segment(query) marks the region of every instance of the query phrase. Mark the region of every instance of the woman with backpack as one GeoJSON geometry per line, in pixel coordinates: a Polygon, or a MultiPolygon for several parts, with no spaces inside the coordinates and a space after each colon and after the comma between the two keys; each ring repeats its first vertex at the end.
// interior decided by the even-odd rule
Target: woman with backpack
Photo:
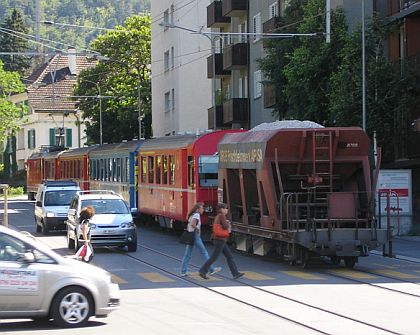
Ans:
{"type": "Polygon", "coordinates": [[[234,279],[238,279],[244,275],[244,273],[238,271],[237,267],[233,259],[233,256],[227,244],[231,229],[230,221],[227,218],[228,209],[227,205],[223,203],[219,203],[217,207],[217,215],[215,218],[213,225],[214,251],[210,257],[199,270],[199,276],[205,279],[208,279],[208,272],[211,266],[217,259],[222,252],[226,259],[230,270],[234,279]]]}
{"type": "MultiPolygon", "coordinates": [[[[192,255],[192,251],[195,245],[202,255],[205,260],[209,259],[208,253],[201,238],[201,215],[204,211],[203,202],[198,202],[192,208],[187,216],[187,222],[188,220],[187,229],[188,232],[194,232],[194,244],[186,244],[185,252],[182,260],[181,269],[181,276],[186,276],[187,274],[188,265],[192,255]]],[[[222,269],[219,267],[209,267],[210,271],[210,275],[220,271],[222,269]]]]}

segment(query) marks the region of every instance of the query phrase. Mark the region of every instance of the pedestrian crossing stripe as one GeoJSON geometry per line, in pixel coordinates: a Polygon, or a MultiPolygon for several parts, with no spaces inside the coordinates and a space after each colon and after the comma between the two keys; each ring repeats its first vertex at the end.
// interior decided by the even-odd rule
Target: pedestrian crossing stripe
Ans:
{"type": "Polygon", "coordinates": [[[330,273],[355,279],[372,279],[377,278],[376,276],[369,274],[357,271],[345,269],[336,269],[338,270],[333,270],[327,271],[330,273]]]}
{"type": "Polygon", "coordinates": [[[379,263],[371,263],[374,265],[380,266],[384,268],[394,269],[397,267],[395,266],[387,265],[379,263]]]}
{"type": "Polygon", "coordinates": [[[111,274],[111,279],[112,283],[121,284],[127,284],[128,282],[122,278],[113,274],[111,274]]]}
{"type": "Polygon", "coordinates": [[[155,272],[151,272],[149,273],[137,273],[137,275],[138,275],[149,281],[159,283],[170,282],[174,282],[174,280],[161,274],[155,272]]]}
{"type": "Polygon", "coordinates": [[[295,277],[302,279],[309,280],[325,280],[326,278],[312,274],[307,272],[301,271],[280,271],[280,272],[290,276],[295,277]]]}
{"type": "Polygon", "coordinates": [[[246,277],[247,279],[254,280],[274,280],[275,278],[265,275],[256,272],[250,271],[244,271],[245,275],[243,276],[246,277]]]}
{"type": "Polygon", "coordinates": [[[420,278],[420,276],[418,275],[411,274],[405,273],[400,272],[391,270],[375,270],[374,272],[379,274],[381,275],[385,275],[395,277],[401,279],[413,279],[420,278]]]}

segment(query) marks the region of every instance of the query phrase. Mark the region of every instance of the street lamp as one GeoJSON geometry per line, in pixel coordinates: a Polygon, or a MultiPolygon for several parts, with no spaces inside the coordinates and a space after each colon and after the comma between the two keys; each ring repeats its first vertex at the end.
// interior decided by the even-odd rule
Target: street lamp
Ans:
{"type": "Polygon", "coordinates": [[[96,82],[85,79],[83,79],[83,81],[88,82],[94,84],[97,88],[99,94],[98,99],[99,97],[99,114],[100,138],[100,144],[104,143],[103,142],[103,138],[102,119],[102,96],[100,87],[98,83],[96,82]]]}

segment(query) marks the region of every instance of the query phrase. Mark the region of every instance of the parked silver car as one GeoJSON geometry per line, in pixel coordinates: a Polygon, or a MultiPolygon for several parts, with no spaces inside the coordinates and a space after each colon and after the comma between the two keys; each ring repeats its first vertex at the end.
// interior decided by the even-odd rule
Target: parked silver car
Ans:
{"type": "Polygon", "coordinates": [[[73,259],[62,257],[31,236],[28,236],[0,225],[0,319],[15,318],[52,319],[59,327],[76,327],[83,326],[88,320],[90,316],[105,317],[111,312],[119,308],[120,294],[118,285],[111,282],[111,275],[103,269],[73,259]]]}
{"type": "Polygon", "coordinates": [[[132,215],[123,197],[115,192],[108,190],[92,190],[88,191],[77,191],[71,203],[67,220],[67,238],[68,248],[77,251],[82,244],[83,240],[80,224],[80,212],[84,207],[91,206],[95,209],[95,214],[90,220],[91,232],[91,242],[93,246],[118,246],[122,247],[127,246],[129,252],[133,252],[137,250],[137,236],[136,225],[134,224],[132,215]]]}

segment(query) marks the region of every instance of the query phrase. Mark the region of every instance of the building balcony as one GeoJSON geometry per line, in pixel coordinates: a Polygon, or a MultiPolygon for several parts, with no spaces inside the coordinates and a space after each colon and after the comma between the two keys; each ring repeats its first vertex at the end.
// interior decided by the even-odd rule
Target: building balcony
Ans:
{"type": "Polygon", "coordinates": [[[237,43],[226,46],[223,50],[223,70],[236,70],[244,68],[248,65],[248,43],[237,43]]]}
{"type": "Polygon", "coordinates": [[[420,17],[420,2],[416,1],[405,1],[402,5],[397,12],[393,12],[389,19],[392,22],[402,20],[406,18],[412,18],[419,19],[420,17]]]}
{"type": "Polygon", "coordinates": [[[277,29],[285,25],[286,23],[284,19],[284,18],[276,16],[263,23],[263,33],[271,33],[277,31],[277,29]]]}
{"type": "Polygon", "coordinates": [[[271,108],[275,105],[276,101],[276,98],[275,89],[273,85],[265,84],[263,85],[264,103],[264,108],[271,108]]]}
{"type": "Polygon", "coordinates": [[[215,74],[215,78],[221,78],[226,77],[231,75],[231,71],[223,69],[223,54],[219,53],[212,55],[207,58],[207,78],[213,78],[213,59],[215,59],[215,66],[214,70],[215,74]]]}
{"type": "Polygon", "coordinates": [[[240,16],[246,15],[248,10],[248,0],[222,0],[222,15],[225,16],[229,17],[240,16]]]}
{"type": "Polygon", "coordinates": [[[248,123],[249,111],[249,98],[233,98],[228,100],[223,103],[223,125],[229,125],[233,123],[237,123],[244,124],[248,123]]]}
{"type": "Polygon", "coordinates": [[[222,11],[222,2],[220,1],[213,1],[207,8],[207,27],[212,28],[222,28],[230,24],[231,20],[231,19],[232,18],[223,16],[222,11]]]}
{"type": "Polygon", "coordinates": [[[214,113],[214,107],[209,108],[208,111],[208,128],[210,129],[218,129],[222,128],[223,124],[223,107],[221,104],[220,106],[216,106],[216,128],[214,126],[214,120],[215,122],[214,113]]]}

